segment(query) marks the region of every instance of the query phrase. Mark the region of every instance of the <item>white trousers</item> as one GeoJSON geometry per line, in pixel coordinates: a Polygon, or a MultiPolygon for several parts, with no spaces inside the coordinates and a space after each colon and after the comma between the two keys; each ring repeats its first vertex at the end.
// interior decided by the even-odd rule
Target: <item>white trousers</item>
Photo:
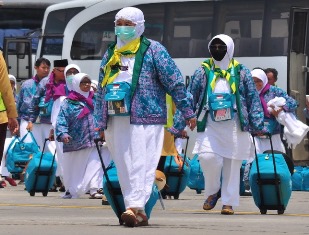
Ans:
{"type": "MultiPolygon", "coordinates": [[[[262,153],[267,150],[271,150],[270,139],[268,138],[264,138],[254,137],[255,141],[256,149],[257,153],[262,153]]],[[[274,134],[276,135],[272,135],[272,139],[273,149],[285,153],[285,148],[281,140],[280,134],[274,134]]]]}
{"type": "Polygon", "coordinates": [[[90,190],[90,193],[94,193],[100,188],[102,188],[103,182],[103,172],[96,148],[92,147],[76,151],[63,153],[63,158],[62,160],[64,173],[63,178],[63,182],[65,186],[66,190],[70,192],[73,198],[76,198],[90,190]]]}
{"type": "Polygon", "coordinates": [[[226,158],[222,157],[217,154],[213,153],[200,153],[199,156],[200,163],[204,174],[205,180],[205,195],[206,199],[211,195],[217,193],[221,189],[221,197],[222,205],[238,206],[239,204],[240,168],[243,160],[238,160],[226,158]]]}
{"type": "Polygon", "coordinates": [[[120,184],[123,195],[126,208],[131,208],[144,209],[146,203],[150,197],[155,177],[155,172],[160,158],[163,145],[164,131],[163,125],[134,125],[130,124],[130,117],[114,117],[109,119],[107,130],[105,131],[105,135],[107,146],[111,153],[111,156],[115,163],[120,184]]]}

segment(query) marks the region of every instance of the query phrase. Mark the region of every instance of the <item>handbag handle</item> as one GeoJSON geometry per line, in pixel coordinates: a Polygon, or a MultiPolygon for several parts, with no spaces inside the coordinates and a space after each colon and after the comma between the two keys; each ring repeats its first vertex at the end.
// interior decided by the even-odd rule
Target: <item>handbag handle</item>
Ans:
{"type": "Polygon", "coordinates": [[[15,135],[11,141],[6,152],[6,156],[7,155],[9,151],[13,146],[16,142],[16,141],[20,142],[20,137],[19,139],[18,135],[15,135]]]}
{"type": "Polygon", "coordinates": [[[30,136],[33,142],[40,148],[37,143],[34,137],[32,132],[30,131],[29,131],[22,137],[23,138],[19,141],[23,143],[26,138],[28,135],[29,133],[30,135],[30,136]]]}

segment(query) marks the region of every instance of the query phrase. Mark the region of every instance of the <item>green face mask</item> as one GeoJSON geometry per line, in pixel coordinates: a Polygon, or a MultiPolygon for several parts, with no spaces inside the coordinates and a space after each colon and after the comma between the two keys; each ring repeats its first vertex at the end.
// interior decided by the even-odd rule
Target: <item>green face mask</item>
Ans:
{"type": "Polygon", "coordinates": [[[124,41],[128,41],[132,40],[135,36],[135,26],[116,26],[115,28],[115,32],[116,36],[120,38],[120,39],[124,41]]]}

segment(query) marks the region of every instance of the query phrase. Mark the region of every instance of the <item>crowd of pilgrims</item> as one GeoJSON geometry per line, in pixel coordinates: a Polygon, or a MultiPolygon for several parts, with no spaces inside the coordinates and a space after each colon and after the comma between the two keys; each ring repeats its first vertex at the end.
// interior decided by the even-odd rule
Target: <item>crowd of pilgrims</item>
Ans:
{"type": "MultiPolygon", "coordinates": [[[[103,195],[102,187],[103,173],[101,163],[96,149],[93,140],[99,137],[95,127],[93,112],[96,92],[98,83],[80,70],[79,66],[72,64],[68,64],[68,60],[57,60],[53,61],[53,69],[50,73],[51,62],[45,58],[38,58],[35,63],[36,74],[33,78],[23,81],[20,86],[19,93],[17,90],[17,82],[15,76],[10,74],[9,77],[12,87],[17,109],[20,128],[18,133],[21,138],[29,132],[33,134],[34,139],[42,151],[47,152],[55,153],[57,168],[55,184],[49,191],[59,191],[64,192],[62,198],[77,198],[81,195],[86,193],[90,194],[89,198],[98,199],[102,199],[103,195]],[[42,149],[46,138],[49,138],[45,150],[42,149]],[[67,134],[70,128],[70,135],[67,134]]],[[[16,182],[12,179],[3,162],[1,165],[2,176],[12,185],[16,185],[16,182]]],[[[109,153],[105,145],[101,148],[106,164],[109,164],[109,153]]],[[[5,146],[5,152],[9,144],[13,137],[8,133],[5,146]]],[[[24,173],[17,176],[20,180],[19,184],[23,184],[24,178],[24,173]]],[[[29,134],[24,142],[32,142],[33,140],[29,134]]],[[[6,181],[2,181],[3,187],[6,181]]]]}

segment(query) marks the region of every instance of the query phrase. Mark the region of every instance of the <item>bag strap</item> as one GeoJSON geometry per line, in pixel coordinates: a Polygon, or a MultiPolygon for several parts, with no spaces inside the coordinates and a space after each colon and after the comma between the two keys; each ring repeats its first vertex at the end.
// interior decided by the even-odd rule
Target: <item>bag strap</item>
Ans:
{"type": "Polygon", "coordinates": [[[29,134],[33,142],[39,147],[39,146],[36,141],[34,137],[32,132],[30,131],[29,131],[22,137],[23,138],[19,141],[23,143],[26,138],[28,135],[29,134]]]}
{"type": "Polygon", "coordinates": [[[11,149],[18,139],[18,142],[20,142],[20,139],[16,134],[11,141],[8,147],[6,154],[7,155],[9,150],[11,149]]]}

